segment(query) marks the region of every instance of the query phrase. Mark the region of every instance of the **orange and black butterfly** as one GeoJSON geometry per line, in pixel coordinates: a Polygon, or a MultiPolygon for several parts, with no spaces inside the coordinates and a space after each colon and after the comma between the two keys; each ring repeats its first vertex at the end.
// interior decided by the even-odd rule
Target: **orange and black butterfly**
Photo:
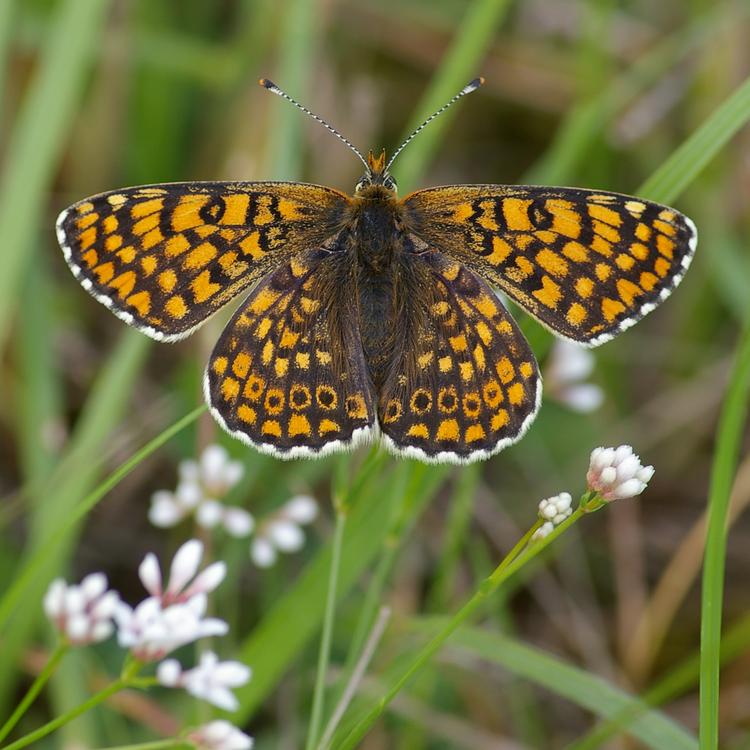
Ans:
{"type": "MultiPolygon", "coordinates": [[[[541,377],[532,350],[494,291],[502,292],[560,337],[591,347],[604,343],[654,309],[682,279],[695,250],[697,235],[693,221],[671,208],[619,194],[574,188],[486,185],[456,185],[416,191],[399,200],[384,152],[366,159],[334,129],[322,123],[357,153],[367,168],[352,197],[327,187],[291,182],[192,182],[129,188],[87,198],[62,212],[56,226],[67,263],[84,288],[122,319],[158,341],[174,341],[187,336],[240,293],[248,293],[217,342],[205,373],[205,396],[215,418],[229,433],[262,451],[283,458],[319,456],[380,437],[391,452],[428,461],[466,462],[487,458],[520,438],[533,420],[541,400],[541,377]]],[[[414,132],[393,157],[438,113],[482,83],[477,78],[414,132]]],[[[267,80],[260,83],[311,114],[267,80]]]]}

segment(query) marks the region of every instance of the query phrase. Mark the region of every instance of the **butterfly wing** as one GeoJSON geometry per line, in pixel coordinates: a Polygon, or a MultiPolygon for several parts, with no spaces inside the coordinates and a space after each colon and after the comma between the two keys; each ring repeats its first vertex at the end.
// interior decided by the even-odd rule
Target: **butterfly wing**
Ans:
{"type": "Polygon", "coordinates": [[[381,390],[378,406],[379,421],[386,445],[394,452],[433,462],[463,463],[488,457],[521,438],[535,416],[541,397],[541,382],[534,356],[520,330],[487,284],[464,266],[435,252],[427,252],[410,261],[409,275],[414,285],[414,293],[404,296],[402,319],[395,324],[403,332],[403,344],[396,355],[388,378],[381,390]]]}
{"type": "Polygon", "coordinates": [[[215,417],[230,434],[267,453],[283,458],[319,455],[351,447],[370,437],[375,421],[375,406],[353,307],[354,301],[343,282],[347,257],[332,238],[325,247],[302,253],[284,264],[260,282],[236,313],[222,334],[210,358],[204,382],[205,396],[215,417]]]}
{"type": "Polygon", "coordinates": [[[688,269],[698,239],[693,221],[673,209],[641,199],[613,193],[570,188],[482,185],[444,187],[419,191],[406,197],[403,203],[410,229],[433,247],[468,266],[495,285],[557,335],[590,346],[600,345],[635,323],[668,296],[688,269]]]}
{"type": "Polygon", "coordinates": [[[182,339],[246,287],[299,251],[316,245],[335,233],[349,199],[344,194],[320,186],[292,183],[177,183],[124,189],[87,198],[62,212],[57,221],[58,238],[70,268],[85,289],[122,319],[158,341],[182,339]]]}

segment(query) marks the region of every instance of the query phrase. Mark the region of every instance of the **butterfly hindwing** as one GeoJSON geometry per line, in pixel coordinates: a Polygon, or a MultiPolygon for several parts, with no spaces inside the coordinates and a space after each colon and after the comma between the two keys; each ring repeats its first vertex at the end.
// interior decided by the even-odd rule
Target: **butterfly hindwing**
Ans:
{"type": "Polygon", "coordinates": [[[70,268],[88,291],[121,318],[157,340],[174,340],[184,337],[245,288],[295,253],[316,245],[333,234],[349,200],[344,194],[324,187],[293,183],[204,183],[196,182],[146,186],[103,193],[75,204],[59,215],[57,225],[58,237],[70,268]]]}
{"type": "Polygon", "coordinates": [[[464,462],[485,458],[519,439],[533,419],[541,396],[541,384],[535,358],[519,329],[487,284],[461,264],[433,252],[423,254],[417,262],[421,269],[417,282],[422,292],[405,299],[404,323],[398,329],[416,326],[380,394],[378,407],[380,426],[387,445],[395,452],[430,461],[464,462]]]}
{"type": "Polygon", "coordinates": [[[698,237],[692,221],[673,209],[641,199],[614,193],[571,188],[483,185],[461,185],[417,191],[403,200],[410,227],[424,241],[482,275],[558,335],[589,346],[600,345],[635,323],[665,298],[681,280],[690,263],[698,237]]]}
{"type": "Polygon", "coordinates": [[[347,260],[336,250],[334,237],[326,249],[312,250],[294,257],[261,281],[237,311],[219,339],[210,359],[205,378],[206,398],[215,417],[231,434],[263,451],[282,458],[318,455],[347,448],[369,437],[375,422],[375,407],[350,294],[340,284],[339,265],[347,260]]]}

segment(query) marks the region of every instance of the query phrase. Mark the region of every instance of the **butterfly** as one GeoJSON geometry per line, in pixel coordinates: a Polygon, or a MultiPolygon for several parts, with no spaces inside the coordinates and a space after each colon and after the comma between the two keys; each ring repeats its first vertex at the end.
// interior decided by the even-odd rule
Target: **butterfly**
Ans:
{"type": "Polygon", "coordinates": [[[144,186],[112,191],[84,199],[60,213],[56,229],[67,263],[84,288],[122,320],[161,342],[183,339],[238,295],[246,295],[216,343],[204,375],[205,398],[216,421],[233,436],[280,459],[320,456],[380,438],[391,452],[429,462],[463,463],[487,458],[521,438],[537,415],[543,389],[534,353],[497,295],[497,289],[561,338],[594,347],[624,331],[663,301],[683,278],[696,248],[697,234],[693,221],[671,208],[617,193],[566,187],[455,185],[419,190],[399,199],[390,168],[397,155],[433,118],[483,82],[476,78],[413,132],[386,164],[385,152],[364,156],[340,133],[264,78],[260,83],[315,118],[352,149],[367,168],[352,196],[327,187],[293,182],[190,182],[144,186]]]}

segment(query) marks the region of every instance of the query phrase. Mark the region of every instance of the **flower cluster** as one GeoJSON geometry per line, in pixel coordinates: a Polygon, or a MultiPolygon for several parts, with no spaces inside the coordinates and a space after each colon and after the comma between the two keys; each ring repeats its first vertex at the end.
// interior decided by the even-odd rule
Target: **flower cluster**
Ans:
{"type": "Polygon", "coordinates": [[[254,538],[251,543],[250,555],[253,561],[258,567],[266,568],[272,566],[277,560],[278,552],[287,553],[295,552],[302,548],[306,539],[301,527],[310,523],[317,517],[318,505],[314,498],[306,495],[299,495],[292,498],[278,510],[259,524],[254,538]]]}
{"type": "Polygon", "coordinates": [[[253,739],[242,732],[229,722],[224,720],[216,720],[204,725],[189,734],[187,738],[199,750],[251,750],[253,746],[253,739]]]}
{"type": "Polygon", "coordinates": [[[572,514],[572,497],[568,492],[563,492],[555,496],[544,499],[539,503],[539,517],[543,522],[541,526],[536,530],[532,536],[532,540],[536,540],[544,538],[550,534],[556,526],[557,526],[572,514]]]}
{"type": "Polygon", "coordinates": [[[575,411],[586,413],[591,412],[600,407],[604,399],[604,393],[598,385],[586,381],[593,371],[595,363],[594,355],[584,347],[565,341],[555,341],[544,368],[545,389],[548,394],[575,411]]]}
{"type": "Polygon", "coordinates": [[[152,496],[149,518],[154,525],[164,528],[173,526],[190,516],[204,529],[222,528],[230,535],[239,538],[248,537],[254,533],[250,546],[250,557],[258,567],[267,568],[275,564],[280,553],[293,553],[304,547],[305,535],[302,527],[310,523],[317,517],[318,505],[314,498],[306,495],[295,495],[281,507],[257,523],[251,514],[239,507],[223,505],[222,499],[243,476],[243,466],[238,462],[232,461],[224,447],[210,444],[203,452],[198,461],[188,460],[180,463],[178,485],[174,491],[160,490],[152,496]]]}
{"type": "Polygon", "coordinates": [[[589,488],[596,493],[605,502],[632,497],[641,494],[654,474],[653,466],[642,466],[639,458],[633,451],[632,446],[622,445],[616,448],[596,448],[591,453],[589,470],[586,477],[589,488]]]}
{"type": "Polygon", "coordinates": [[[42,602],[45,613],[61,635],[72,645],[80,646],[98,642],[108,639],[114,631],[112,619],[119,604],[119,597],[116,592],[109,590],[106,576],[99,572],[87,576],[77,585],[69,585],[62,579],[53,580],[42,602]]]}
{"type": "Polygon", "coordinates": [[[228,453],[221,445],[210,445],[203,452],[199,461],[188,460],[180,462],[178,485],[174,492],[163,490],[156,492],[152,497],[149,518],[155,526],[165,528],[174,526],[192,514],[197,524],[206,529],[221,527],[229,534],[236,537],[246,537],[253,531],[254,518],[242,508],[224,505],[222,501],[225,496],[243,477],[244,469],[240,462],[230,460],[228,453]]]}
{"type": "MultiPolygon", "coordinates": [[[[199,571],[204,546],[197,540],[190,540],[180,547],[171,564],[168,578],[165,583],[157,558],[149,552],[139,567],[139,576],[149,596],[134,607],[122,602],[116,592],[107,589],[107,580],[103,574],[97,573],[88,576],[78,585],[68,585],[60,579],[52,583],[44,599],[45,612],[60,634],[72,645],[83,645],[106,639],[116,631],[119,645],[127,650],[138,663],[159,662],[176,649],[202,638],[225,635],[229,629],[227,623],[220,619],[206,616],[208,596],[224,579],[227,569],[223,562],[216,562],[199,571]]],[[[250,669],[239,662],[221,662],[213,652],[205,652],[196,668],[184,670],[175,659],[164,660],[157,666],[157,681],[164,686],[184,688],[188,693],[227,710],[235,710],[239,704],[230,689],[244,685],[251,677],[250,669]]],[[[252,746],[252,740],[227,722],[212,722],[191,734],[191,741],[204,750],[241,750],[252,746]]]]}

